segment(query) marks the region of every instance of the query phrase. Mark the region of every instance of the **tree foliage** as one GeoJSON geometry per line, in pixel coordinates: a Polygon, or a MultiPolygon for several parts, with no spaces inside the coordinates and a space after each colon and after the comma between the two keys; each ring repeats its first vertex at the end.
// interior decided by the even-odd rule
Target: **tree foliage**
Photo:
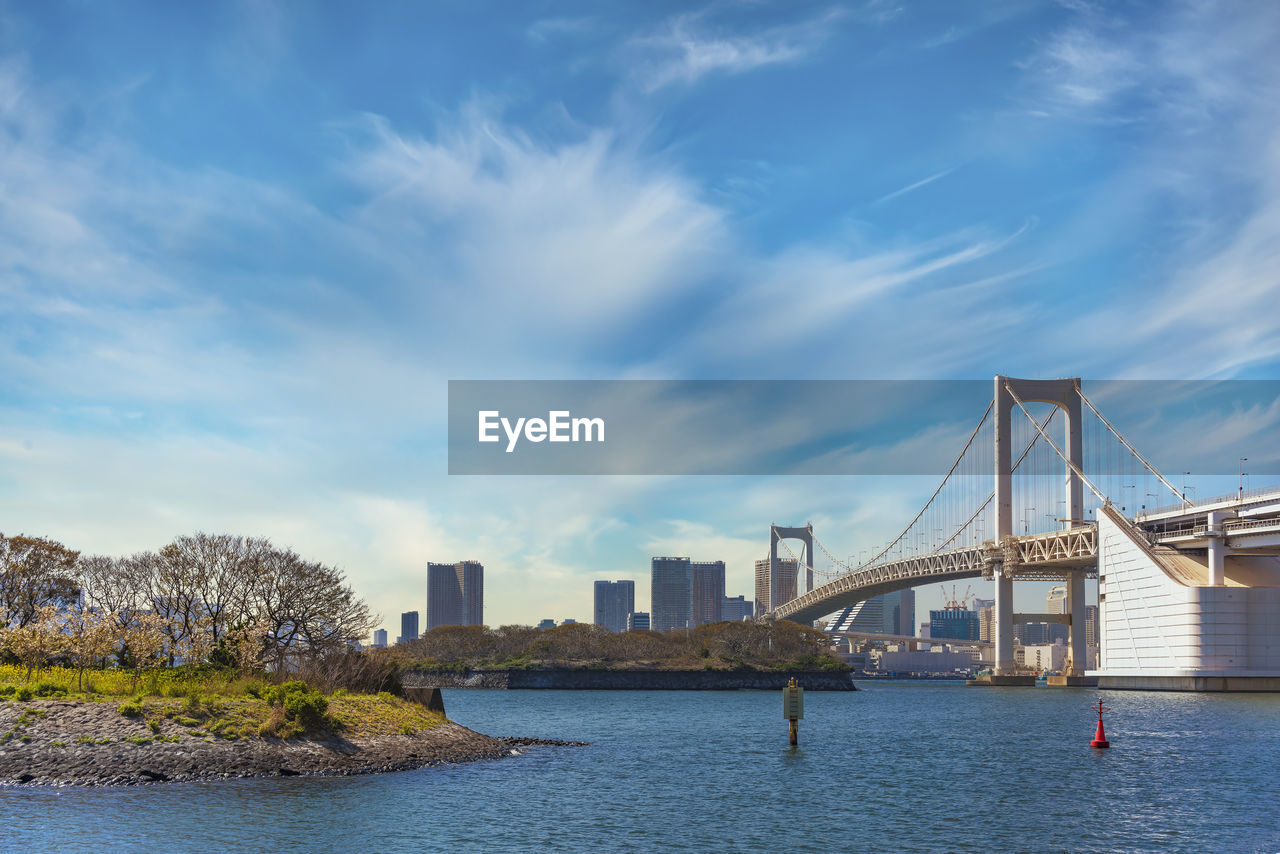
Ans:
{"type": "Polygon", "coordinates": [[[542,630],[521,626],[505,626],[494,629],[482,626],[444,626],[435,628],[418,639],[395,646],[391,653],[410,665],[448,667],[588,665],[723,668],[843,668],[842,664],[830,654],[829,639],[820,631],[788,621],[769,622],[724,622],[662,633],[644,630],[614,633],[592,624],[570,624],[542,630]]]}

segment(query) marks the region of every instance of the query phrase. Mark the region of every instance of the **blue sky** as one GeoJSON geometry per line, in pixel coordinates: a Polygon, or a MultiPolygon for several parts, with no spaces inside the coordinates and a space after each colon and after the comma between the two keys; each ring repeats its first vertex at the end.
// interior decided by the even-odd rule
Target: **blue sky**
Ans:
{"type": "Polygon", "coordinates": [[[823,541],[847,555],[893,536],[933,483],[854,478],[451,478],[446,475],[445,406],[448,379],[988,379],[994,374],[1150,379],[1277,378],[1280,373],[1280,60],[1280,12],[1267,3],[672,3],[204,4],[0,3],[0,531],[50,534],[88,553],[149,549],[197,528],[262,535],[342,567],[392,627],[399,610],[422,607],[425,561],[478,558],[488,566],[487,619],[494,623],[589,616],[592,578],[636,577],[645,602],[650,554],[728,560],[730,593],[749,593],[750,561],[767,547],[767,523],[813,519],[823,541]]]}

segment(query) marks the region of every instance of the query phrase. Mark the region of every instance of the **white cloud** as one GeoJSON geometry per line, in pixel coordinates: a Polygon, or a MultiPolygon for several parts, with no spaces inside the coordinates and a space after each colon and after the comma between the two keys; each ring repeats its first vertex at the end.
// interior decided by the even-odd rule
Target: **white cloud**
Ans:
{"type": "Polygon", "coordinates": [[[652,92],[674,84],[689,85],[712,73],[736,74],[771,65],[787,64],[802,61],[820,47],[828,37],[831,29],[845,14],[839,9],[833,9],[821,15],[799,23],[773,27],[752,34],[712,32],[705,12],[681,14],[669,20],[654,34],[633,39],[628,47],[643,57],[634,73],[642,89],[652,92]]]}

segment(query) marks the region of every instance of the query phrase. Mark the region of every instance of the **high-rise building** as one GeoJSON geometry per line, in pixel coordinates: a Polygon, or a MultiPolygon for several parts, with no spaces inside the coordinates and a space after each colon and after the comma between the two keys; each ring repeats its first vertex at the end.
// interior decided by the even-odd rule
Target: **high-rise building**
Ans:
{"type": "Polygon", "coordinates": [[[1057,614],[1067,614],[1067,586],[1059,585],[1051,588],[1046,597],[1046,613],[1057,614]]]}
{"type": "Polygon", "coordinates": [[[651,600],[652,628],[657,631],[665,631],[675,628],[686,628],[692,619],[692,579],[691,560],[687,557],[653,557],[651,561],[651,600]]]}
{"type": "Polygon", "coordinates": [[[796,598],[799,568],[797,559],[778,559],[774,576],[770,578],[769,566],[770,562],[768,558],[755,561],[755,591],[757,616],[767,613],[777,606],[796,598]]]}
{"type": "Polygon", "coordinates": [[[483,565],[476,561],[462,561],[454,564],[428,563],[427,630],[443,625],[483,625],[483,565]]]}
{"type": "Polygon", "coordinates": [[[930,638],[935,639],[958,640],[979,640],[979,622],[977,613],[966,609],[954,608],[930,611],[930,638]]]}
{"type": "Polygon", "coordinates": [[[725,561],[711,561],[709,562],[691,562],[691,625],[698,625],[719,622],[723,619],[722,612],[725,588],[725,561]]]}
{"type": "Polygon", "coordinates": [[[872,598],[845,608],[831,621],[830,628],[834,631],[849,631],[914,636],[915,623],[914,590],[904,589],[872,598]]]}
{"type": "Polygon", "coordinates": [[[373,634],[373,648],[387,648],[388,633],[385,629],[376,629],[373,634]]]}
{"type": "Polygon", "coordinates": [[[404,642],[417,639],[419,636],[419,611],[402,612],[401,619],[401,635],[398,642],[404,642]]]}
{"type": "Polygon", "coordinates": [[[1098,634],[1097,630],[1098,616],[1098,606],[1092,605],[1085,605],[1085,628],[1086,646],[1090,647],[1097,646],[1098,634]]]}
{"type": "Polygon", "coordinates": [[[649,612],[634,612],[628,615],[627,622],[627,630],[650,630],[650,616],[649,612]]]}
{"type": "Polygon", "coordinates": [[[737,622],[752,617],[754,612],[754,603],[750,600],[746,600],[744,595],[733,597],[727,597],[723,599],[721,611],[721,620],[737,622]]]}
{"type": "Polygon", "coordinates": [[[597,579],[594,583],[594,623],[614,632],[626,631],[627,615],[635,611],[634,590],[634,580],[622,580],[615,582],[597,579]]]}
{"type": "Polygon", "coordinates": [[[556,624],[554,619],[549,618],[545,618],[540,621],[536,627],[537,629],[542,630],[554,628],[556,624]]]}

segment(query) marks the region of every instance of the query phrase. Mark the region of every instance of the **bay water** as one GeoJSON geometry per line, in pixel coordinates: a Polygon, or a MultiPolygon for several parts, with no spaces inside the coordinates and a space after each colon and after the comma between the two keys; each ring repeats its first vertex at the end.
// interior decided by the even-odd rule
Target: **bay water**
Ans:
{"type": "Polygon", "coordinates": [[[960,683],[868,681],[852,693],[807,693],[798,749],[789,748],[779,692],[444,691],[449,718],[484,733],[588,741],[586,747],[529,747],[509,759],[360,777],[259,779],[95,789],[0,787],[0,851],[196,851],[710,851],[917,852],[1024,851],[1280,852],[1280,695],[1220,695],[1037,688],[967,688],[960,683]],[[1111,750],[1091,749],[1097,698],[1104,699],[1111,750]]]}

